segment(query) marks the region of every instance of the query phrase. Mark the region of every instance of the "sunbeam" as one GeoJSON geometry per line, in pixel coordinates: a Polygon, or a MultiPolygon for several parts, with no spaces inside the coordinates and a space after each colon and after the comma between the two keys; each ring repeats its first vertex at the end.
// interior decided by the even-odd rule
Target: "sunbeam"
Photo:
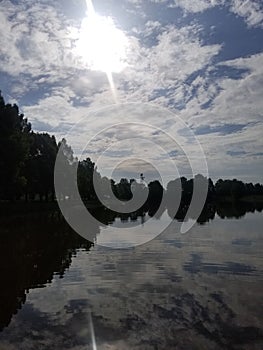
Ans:
{"type": "Polygon", "coordinates": [[[107,76],[110,86],[114,100],[117,105],[118,102],[117,89],[116,89],[113,78],[112,72],[106,72],[107,76]]]}
{"type": "Polygon", "coordinates": [[[106,72],[115,103],[117,103],[117,90],[114,83],[113,77],[113,73],[120,73],[127,65],[127,58],[128,40],[124,32],[117,28],[112,18],[98,15],[95,10],[91,0],[86,0],[87,10],[87,14],[82,22],[79,39],[77,43],[77,52],[82,58],[84,62],[88,65],[89,69],[106,72]]]}
{"type": "Polygon", "coordinates": [[[88,13],[92,13],[95,14],[94,6],[93,5],[92,0],[86,0],[87,11],[88,13]]]}
{"type": "Polygon", "coordinates": [[[91,312],[90,311],[89,316],[90,330],[91,334],[92,348],[92,350],[97,350],[96,340],[95,338],[95,334],[92,318],[91,312]]]}

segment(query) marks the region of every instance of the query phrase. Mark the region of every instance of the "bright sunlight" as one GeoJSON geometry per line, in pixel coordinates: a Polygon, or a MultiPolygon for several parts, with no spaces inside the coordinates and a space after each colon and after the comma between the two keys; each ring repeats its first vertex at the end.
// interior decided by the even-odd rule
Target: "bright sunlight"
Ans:
{"type": "Polygon", "coordinates": [[[95,13],[92,2],[87,0],[87,16],[82,23],[79,39],[77,43],[77,51],[78,53],[88,65],[90,69],[102,71],[108,74],[121,72],[126,67],[126,53],[128,45],[128,40],[124,33],[119,29],[115,25],[112,19],[113,18],[100,16],[95,13]]]}

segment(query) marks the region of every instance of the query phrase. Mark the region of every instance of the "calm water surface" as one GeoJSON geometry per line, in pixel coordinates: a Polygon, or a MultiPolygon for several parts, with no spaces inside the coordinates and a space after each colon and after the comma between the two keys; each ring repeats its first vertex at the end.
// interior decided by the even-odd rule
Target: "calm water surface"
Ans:
{"type": "MultiPolygon", "coordinates": [[[[1,279],[0,302],[0,350],[44,350],[68,349],[72,350],[137,349],[143,350],[170,349],[263,349],[263,310],[262,303],[263,269],[262,253],[263,241],[263,214],[259,211],[245,213],[234,207],[208,214],[185,235],[178,233],[178,223],[176,219],[159,237],[144,245],[131,249],[114,250],[91,244],[72,232],[58,214],[46,212],[2,217],[0,237],[1,250],[0,265],[1,279]]],[[[109,232],[128,223],[142,225],[146,217],[134,217],[110,218],[104,227],[93,227],[95,240],[103,242],[108,228],[109,232]]],[[[159,219],[155,218],[156,225],[162,220],[169,220],[169,214],[165,210],[159,219]]]]}

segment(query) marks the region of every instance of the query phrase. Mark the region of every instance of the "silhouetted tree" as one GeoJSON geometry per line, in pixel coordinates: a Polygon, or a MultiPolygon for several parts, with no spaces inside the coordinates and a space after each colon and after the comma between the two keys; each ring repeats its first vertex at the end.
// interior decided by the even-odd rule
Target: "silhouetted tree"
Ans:
{"type": "Polygon", "coordinates": [[[166,198],[166,199],[168,203],[172,204],[178,197],[181,198],[182,196],[182,185],[181,178],[170,181],[167,185],[166,198]]]}
{"type": "Polygon", "coordinates": [[[26,158],[27,158],[29,147],[28,135],[31,129],[31,126],[23,114],[20,114],[17,105],[6,104],[0,92],[0,198],[7,199],[14,199],[21,195],[26,184],[26,180],[23,173],[26,158]]]}
{"type": "Polygon", "coordinates": [[[238,199],[243,196],[246,195],[246,190],[247,188],[245,184],[241,181],[235,179],[231,180],[224,180],[220,179],[216,182],[215,189],[215,193],[217,197],[228,197],[235,200],[238,199]]]}
{"type": "Polygon", "coordinates": [[[69,199],[73,199],[73,191],[76,191],[76,184],[71,182],[74,180],[73,173],[77,171],[78,161],[74,156],[72,148],[67,143],[66,139],[63,138],[58,144],[59,151],[61,156],[57,159],[58,165],[58,178],[62,178],[61,179],[58,184],[57,192],[60,192],[57,199],[62,200],[67,198],[69,199]]]}
{"type": "Polygon", "coordinates": [[[97,169],[94,162],[92,162],[90,158],[88,158],[84,160],[79,162],[78,167],[78,186],[81,197],[84,200],[96,200],[98,199],[94,188],[94,179],[95,177],[97,183],[101,185],[101,179],[100,175],[97,171],[97,169]]]}
{"type": "Polygon", "coordinates": [[[41,201],[44,195],[46,200],[48,200],[50,196],[54,201],[54,169],[58,148],[55,137],[50,135],[46,133],[41,134],[37,133],[30,133],[30,149],[28,158],[26,162],[26,176],[27,180],[26,193],[26,199],[29,195],[31,199],[35,199],[35,195],[38,194],[41,201]]]}
{"type": "Polygon", "coordinates": [[[158,180],[156,180],[151,182],[150,182],[148,186],[149,190],[148,201],[150,203],[154,203],[159,204],[161,203],[164,192],[164,188],[163,187],[158,180]]]}
{"type": "Polygon", "coordinates": [[[116,189],[117,197],[121,200],[130,200],[132,197],[131,187],[131,183],[125,178],[122,178],[118,184],[116,185],[116,189]]]}
{"type": "Polygon", "coordinates": [[[263,185],[262,185],[258,183],[256,183],[254,187],[255,190],[254,194],[257,195],[263,195],[263,185]]]}

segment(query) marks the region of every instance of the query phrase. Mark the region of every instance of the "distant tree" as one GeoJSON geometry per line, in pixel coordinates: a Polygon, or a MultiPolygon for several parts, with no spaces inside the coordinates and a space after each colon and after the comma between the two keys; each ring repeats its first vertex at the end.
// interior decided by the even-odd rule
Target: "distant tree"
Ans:
{"type": "Polygon", "coordinates": [[[181,178],[173,180],[172,180],[167,184],[166,197],[167,202],[171,204],[179,197],[181,198],[182,194],[182,185],[181,178]]]}
{"type": "Polygon", "coordinates": [[[194,184],[193,182],[194,187],[193,189],[196,193],[199,199],[200,196],[200,198],[205,195],[206,196],[205,198],[206,202],[208,199],[209,189],[209,185],[212,186],[211,180],[208,179],[201,174],[197,174],[194,178],[194,184]]]}
{"type": "Polygon", "coordinates": [[[225,180],[219,179],[216,183],[215,188],[215,192],[218,198],[219,197],[228,197],[235,200],[238,199],[243,196],[246,195],[247,189],[246,185],[241,181],[235,179],[231,180],[225,180]]]}
{"type": "Polygon", "coordinates": [[[235,179],[231,181],[231,197],[234,199],[238,199],[242,197],[246,194],[246,188],[244,183],[243,182],[236,179],[235,179]]]}
{"type": "Polygon", "coordinates": [[[112,179],[110,179],[112,192],[113,192],[114,195],[117,199],[118,194],[117,191],[117,187],[115,181],[112,179]]]}
{"type": "Polygon", "coordinates": [[[132,195],[140,201],[144,198],[147,198],[147,188],[145,184],[141,180],[139,183],[135,180],[133,179],[131,180],[130,181],[131,185],[131,189],[132,195]]]}
{"type": "Polygon", "coordinates": [[[116,185],[116,189],[117,197],[121,200],[130,200],[132,197],[131,187],[131,183],[125,178],[122,178],[118,184],[116,185]]]}
{"type": "Polygon", "coordinates": [[[193,192],[193,188],[194,184],[193,179],[186,180],[186,182],[183,178],[182,185],[183,191],[183,195],[182,199],[184,203],[185,202],[189,203],[191,201],[193,192]]]}
{"type": "Polygon", "coordinates": [[[215,187],[213,182],[211,178],[209,178],[208,181],[208,197],[207,195],[208,200],[210,200],[214,198],[215,196],[215,187]]]}
{"type": "Polygon", "coordinates": [[[224,180],[220,179],[216,182],[215,187],[215,189],[216,195],[220,197],[221,196],[225,196],[230,195],[231,191],[231,181],[229,180],[224,180]]]}
{"type": "Polygon", "coordinates": [[[94,178],[96,179],[97,183],[101,185],[102,184],[100,175],[98,172],[94,162],[92,162],[90,158],[88,158],[84,160],[79,162],[78,167],[78,186],[81,197],[84,200],[96,200],[98,199],[94,188],[94,178]]]}
{"type": "Polygon", "coordinates": [[[74,180],[73,174],[78,166],[78,161],[73,152],[72,148],[67,143],[66,139],[63,138],[58,144],[58,147],[60,156],[57,160],[58,175],[57,173],[58,178],[61,178],[61,181],[59,181],[57,190],[58,200],[64,199],[68,198],[73,199],[74,193],[77,189],[76,183],[72,183],[73,178],[74,180]]]}
{"type": "Polygon", "coordinates": [[[31,125],[24,116],[23,114],[20,114],[17,105],[6,104],[0,92],[0,198],[5,199],[15,199],[15,197],[20,197],[26,184],[26,179],[24,175],[24,169],[25,161],[28,155],[29,149],[29,140],[28,136],[31,129],[31,125]]]}
{"type": "Polygon", "coordinates": [[[30,149],[28,158],[26,162],[26,176],[27,180],[26,193],[26,198],[28,198],[28,194],[33,200],[36,194],[38,194],[41,201],[44,195],[46,200],[48,200],[50,196],[54,201],[54,169],[58,148],[55,137],[50,135],[46,133],[30,133],[30,149]]]}
{"type": "Polygon", "coordinates": [[[244,186],[246,186],[246,195],[254,195],[255,193],[255,187],[252,183],[248,183],[244,186]]]}
{"type": "Polygon", "coordinates": [[[108,198],[110,197],[110,190],[112,190],[112,185],[111,180],[110,180],[106,176],[102,177],[98,183],[99,189],[100,192],[103,197],[108,198]]]}
{"type": "Polygon", "coordinates": [[[262,185],[258,183],[256,183],[254,187],[255,191],[255,194],[258,195],[263,195],[263,185],[262,185]]]}
{"type": "Polygon", "coordinates": [[[151,182],[150,182],[148,186],[149,190],[148,201],[149,203],[153,203],[160,204],[161,201],[164,193],[164,189],[163,187],[158,180],[156,180],[151,182]]]}

